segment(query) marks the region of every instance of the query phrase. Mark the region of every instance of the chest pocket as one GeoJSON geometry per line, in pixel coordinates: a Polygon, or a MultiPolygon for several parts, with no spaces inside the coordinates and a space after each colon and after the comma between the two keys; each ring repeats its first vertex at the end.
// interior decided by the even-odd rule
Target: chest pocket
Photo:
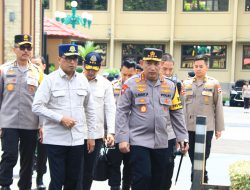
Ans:
{"type": "Polygon", "coordinates": [[[168,116],[169,116],[169,108],[172,104],[172,102],[171,98],[160,98],[160,107],[161,107],[160,111],[161,115],[168,116]]]}
{"type": "Polygon", "coordinates": [[[61,106],[65,105],[66,99],[66,91],[64,90],[56,90],[52,92],[52,102],[56,104],[61,106]]]}
{"type": "Polygon", "coordinates": [[[205,104],[206,105],[211,105],[213,101],[213,95],[212,91],[202,91],[202,97],[203,97],[201,101],[201,103],[205,104]]]}
{"type": "Polygon", "coordinates": [[[160,104],[164,106],[171,106],[172,105],[172,101],[171,98],[160,98],[160,104]]]}
{"type": "Polygon", "coordinates": [[[78,89],[76,92],[78,101],[77,99],[77,106],[83,106],[84,100],[87,95],[87,90],[83,89],[78,89]]]}
{"type": "Polygon", "coordinates": [[[188,89],[190,90],[186,91],[185,98],[185,104],[191,104],[193,100],[193,90],[192,89],[188,89]]]}
{"type": "Polygon", "coordinates": [[[105,91],[100,89],[96,90],[91,92],[94,92],[92,93],[95,101],[96,102],[95,107],[102,107],[104,104],[104,95],[105,91]]]}
{"type": "Polygon", "coordinates": [[[6,79],[5,87],[8,92],[11,92],[15,90],[17,82],[17,76],[15,75],[10,75],[12,76],[7,76],[6,79]]]}
{"type": "Polygon", "coordinates": [[[149,98],[147,97],[136,97],[135,100],[135,105],[141,106],[139,105],[145,105],[149,103],[149,98]]]}

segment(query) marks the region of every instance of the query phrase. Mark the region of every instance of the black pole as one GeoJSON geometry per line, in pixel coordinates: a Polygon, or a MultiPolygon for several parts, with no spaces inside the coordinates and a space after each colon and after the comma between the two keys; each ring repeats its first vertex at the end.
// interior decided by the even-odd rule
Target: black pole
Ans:
{"type": "Polygon", "coordinates": [[[184,154],[182,153],[181,152],[181,156],[178,169],[175,181],[175,185],[176,185],[178,178],[181,166],[184,154]]]}

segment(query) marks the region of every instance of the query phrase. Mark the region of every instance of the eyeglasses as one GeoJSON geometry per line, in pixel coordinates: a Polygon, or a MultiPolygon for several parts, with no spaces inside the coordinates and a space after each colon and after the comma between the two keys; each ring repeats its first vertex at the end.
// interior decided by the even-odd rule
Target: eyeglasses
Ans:
{"type": "Polygon", "coordinates": [[[16,48],[18,48],[22,51],[24,51],[26,48],[29,52],[30,51],[32,50],[32,46],[30,45],[19,45],[21,46],[16,46],[16,48]]]}

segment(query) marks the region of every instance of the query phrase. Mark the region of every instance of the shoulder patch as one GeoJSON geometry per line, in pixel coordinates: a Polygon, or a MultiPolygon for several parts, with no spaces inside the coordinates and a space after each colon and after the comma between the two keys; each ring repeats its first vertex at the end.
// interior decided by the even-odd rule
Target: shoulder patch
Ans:
{"type": "Polygon", "coordinates": [[[222,91],[220,84],[217,84],[216,87],[216,88],[219,95],[222,91]]]}
{"type": "Polygon", "coordinates": [[[124,84],[123,83],[121,94],[124,94],[126,90],[128,87],[128,85],[124,84]]]}

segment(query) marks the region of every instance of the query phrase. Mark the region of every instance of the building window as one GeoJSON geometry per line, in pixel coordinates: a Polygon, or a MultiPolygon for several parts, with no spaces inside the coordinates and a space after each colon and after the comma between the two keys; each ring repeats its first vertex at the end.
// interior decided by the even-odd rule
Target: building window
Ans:
{"type": "Polygon", "coordinates": [[[123,10],[126,11],[166,11],[167,9],[167,0],[142,0],[138,1],[134,0],[123,0],[123,10]]]}
{"type": "Polygon", "coordinates": [[[245,11],[250,11],[250,0],[246,0],[245,3],[245,11]]]}
{"type": "Polygon", "coordinates": [[[42,5],[44,9],[49,9],[49,0],[42,0],[42,5]]]}
{"type": "Polygon", "coordinates": [[[155,48],[162,49],[164,52],[165,48],[165,45],[161,44],[131,44],[126,43],[122,44],[122,60],[126,59],[127,58],[132,59],[138,63],[138,62],[143,56],[143,49],[146,48],[155,48]]]}
{"type": "MultiPolygon", "coordinates": [[[[77,9],[80,10],[107,10],[107,0],[76,0],[78,4],[77,9]]],[[[71,10],[71,0],[65,0],[65,9],[67,10],[71,10]]]]}
{"type": "Polygon", "coordinates": [[[229,1],[227,0],[183,0],[183,11],[189,12],[194,11],[199,11],[203,12],[204,11],[228,11],[228,9],[229,1]]]}
{"type": "Polygon", "coordinates": [[[49,0],[42,0],[42,5],[44,9],[49,9],[49,0]]]}
{"type": "Polygon", "coordinates": [[[243,46],[243,56],[242,69],[250,70],[250,45],[246,46],[243,46]]]}
{"type": "Polygon", "coordinates": [[[226,54],[227,46],[225,45],[182,45],[182,50],[181,48],[182,53],[181,64],[181,68],[193,68],[194,58],[196,55],[203,54],[207,55],[209,58],[209,68],[214,69],[226,69],[226,54]]]}

